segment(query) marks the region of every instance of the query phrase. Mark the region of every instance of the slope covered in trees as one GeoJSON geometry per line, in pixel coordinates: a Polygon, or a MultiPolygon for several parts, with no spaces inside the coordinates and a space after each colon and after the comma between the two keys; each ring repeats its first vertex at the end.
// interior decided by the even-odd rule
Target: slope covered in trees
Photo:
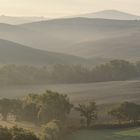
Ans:
{"type": "Polygon", "coordinates": [[[139,77],[140,75],[140,63],[138,62],[135,64],[122,60],[113,60],[108,63],[96,66],[96,67],[91,68],[85,67],[81,65],[74,65],[60,64],[54,65],[50,67],[42,67],[24,66],[20,66],[12,65],[2,66],[0,69],[0,84],[3,85],[28,85],[37,84],[58,83],[85,83],[94,82],[113,81],[117,81],[134,79],[139,77]]]}

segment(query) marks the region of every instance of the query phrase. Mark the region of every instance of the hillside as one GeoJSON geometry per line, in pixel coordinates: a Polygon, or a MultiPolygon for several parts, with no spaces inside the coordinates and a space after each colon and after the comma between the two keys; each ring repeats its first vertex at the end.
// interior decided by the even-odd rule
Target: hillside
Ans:
{"type": "Polygon", "coordinates": [[[4,38],[8,36],[8,40],[10,40],[15,41],[19,43],[37,48],[44,49],[51,51],[69,53],[67,50],[69,48],[74,44],[78,42],[90,40],[96,40],[113,37],[124,36],[132,33],[137,31],[140,26],[140,22],[138,21],[126,21],[114,20],[98,19],[78,18],[72,18],[68,19],[58,19],[46,21],[30,23],[31,24],[24,24],[17,27],[23,28],[27,30],[25,34],[21,32],[21,37],[25,36],[24,40],[19,37],[19,33],[18,36],[16,32],[14,32],[6,33],[6,35],[0,34],[1,39],[3,36],[4,38]],[[38,44],[39,41],[39,46],[38,44]]]}
{"type": "Polygon", "coordinates": [[[128,32],[126,31],[136,31],[140,26],[140,21],[134,21],[116,20],[98,19],[80,18],[67,18],[63,19],[59,19],[44,21],[39,22],[35,22],[27,24],[20,25],[20,27],[36,31],[40,31],[46,35],[49,34],[50,36],[54,36],[60,39],[66,40],[77,41],[77,42],[81,40],[94,39],[106,38],[114,36],[126,35],[128,32]]]}
{"type": "Polygon", "coordinates": [[[31,48],[29,47],[24,46],[20,44],[5,40],[0,39],[0,63],[3,64],[13,64],[36,65],[40,65],[55,64],[59,63],[60,64],[70,64],[83,63],[87,62],[86,60],[79,57],[77,57],[69,55],[62,54],[49,52],[31,48]]]}
{"type": "Polygon", "coordinates": [[[103,58],[113,58],[134,59],[139,58],[139,43],[140,25],[140,21],[129,20],[114,20],[100,19],[78,18],[69,18],[67,19],[59,19],[37,22],[30,23],[28,24],[24,24],[17,26],[5,24],[0,24],[0,38],[16,42],[25,46],[30,46],[33,48],[41,49],[56,52],[74,55],[84,57],[92,58],[92,61],[97,58],[101,60],[103,58]]]}
{"type": "Polygon", "coordinates": [[[140,61],[140,44],[139,40],[140,36],[140,32],[138,31],[137,33],[130,35],[122,37],[111,38],[109,39],[105,39],[94,41],[90,41],[79,43],[78,43],[71,48],[74,48],[70,50],[74,50],[70,53],[74,54],[74,52],[76,52],[75,54],[81,56],[83,56],[89,58],[99,57],[108,58],[121,59],[136,60],[140,61]]]}
{"type": "Polygon", "coordinates": [[[139,60],[140,53],[140,45],[139,41],[140,33],[140,21],[122,20],[114,20],[98,19],[76,18],[73,18],[69,19],[60,19],[41,22],[38,22],[27,24],[22,25],[22,27],[29,29],[36,30],[40,30],[55,34],[57,36],[60,32],[59,37],[60,39],[71,40],[71,44],[70,42],[69,45],[63,46],[64,47],[57,46],[61,52],[88,58],[92,58],[92,60],[98,58],[120,59],[139,60]]]}
{"type": "Polygon", "coordinates": [[[91,13],[80,15],[79,14],[80,17],[95,18],[111,19],[122,20],[140,20],[140,16],[135,15],[120,11],[116,10],[103,10],[105,11],[94,12],[96,13],[91,13]]]}

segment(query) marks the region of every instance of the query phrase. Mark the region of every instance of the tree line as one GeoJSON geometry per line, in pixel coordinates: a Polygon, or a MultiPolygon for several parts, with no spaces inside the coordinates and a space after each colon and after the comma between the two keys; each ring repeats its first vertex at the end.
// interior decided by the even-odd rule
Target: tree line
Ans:
{"type": "MultiPolygon", "coordinates": [[[[134,125],[138,123],[140,119],[140,105],[132,102],[127,102],[127,101],[122,103],[116,107],[113,108],[107,112],[109,116],[110,115],[114,120],[114,121],[118,121],[118,123],[120,126],[125,122],[130,123],[128,124],[132,124],[134,125]]],[[[98,111],[97,106],[95,102],[90,102],[90,103],[86,105],[84,104],[79,104],[79,106],[75,108],[76,110],[80,112],[81,118],[81,125],[85,127],[90,128],[91,125],[93,121],[97,120],[98,118],[98,111]]]]}
{"type": "MultiPolygon", "coordinates": [[[[54,92],[47,90],[45,93],[41,94],[29,94],[22,99],[14,99],[4,98],[0,99],[0,113],[2,116],[2,120],[7,121],[7,120],[11,115],[15,120],[16,121],[25,121],[35,123],[36,125],[43,124],[47,123],[53,120],[58,120],[64,122],[71,111],[73,109],[79,112],[81,116],[81,123],[85,124],[86,127],[89,127],[91,125],[92,121],[97,119],[98,117],[98,110],[97,106],[95,102],[91,102],[88,104],[79,104],[78,106],[74,107],[74,106],[70,101],[67,95],[60,94],[56,92],[54,92]]],[[[140,105],[135,103],[129,102],[125,102],[115,107],[108,111],[108,115],[112,116],[115,120],[118,120],[118,123],[121,124],[121,122],[125,121],[129,122],[136,123],[139,121],[140,117],[140,105]]]]}
{"type": "Polygon", "coordinates": [[[113,60],[109,62],[95,67],[88,67],[80,65],[63,65],[57,64],[53,66],[44,67],[24,66],[8,65],[0,67],[0,85],[23,85],[36,84],[57,83],[78,83],[99,82],[108,81],[127,80],[132,79],[140,76],[140,62],[134,63],[129,62],[124,60],[113,60]]]}

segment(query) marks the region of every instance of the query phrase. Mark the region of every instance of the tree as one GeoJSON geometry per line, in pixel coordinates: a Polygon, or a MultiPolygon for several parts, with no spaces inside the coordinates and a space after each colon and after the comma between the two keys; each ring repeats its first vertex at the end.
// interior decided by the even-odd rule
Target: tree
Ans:
{"type": "Polygon", "coordinates": [[[39,138],[37,138],[37,136],[31,132],[23,129],[21,128],[14,127],[10,129],[2,127],[0,127],[0,140],[39,140],[39,138]]]}
{"type": "Polygon", "coordinates": [[[140,105],[130,102],[125,102],[121,104],[121,110],[127,120],[128,118],[129,121],[133,121],[133,123],[137,123],[138,119],[139,121],[140,115],[140,105]]]}
{"type": "Polygon", "coordinates": [[[36,138],[38,137],[31,132],[26,130],[25,130],[21,128],[14,127],[11,129],[12,139],[10,140],[39,140],[39,138],[36,138]]]}
{"type": "Polygon", "coordinates": [[[124,116],[125,117],[123,113],[122,112],[120,107],[115,107],[117,108],[114,108],[110,111],[107,113],[118,120],[119,124],[121,124],[121,121],[124,120],[124,116]]]}
{"type": "Polygon", "coordinates": [[[0,126],[0,140],[12,140],[12,135],[9,130],[8,128],[4,128],[0,126]]]}
{"type": "Polygon", "coordinates": [[[120,120],[133,121],[133,123],[135,123],[139,120],[140,116],[140,105],[134,104],[136,103],[129,102],[125,102],[123,103],[118,107],[113,109],[108,113],[119,120],[119,123],[122,121],[120,120]]]}
{"type": "Polygon", "coordinates": [[[35,94],[31,93],[27,95],[24,99],[24,104],[28,104],[32,103],[37,104],[40,98],[41,97],[37,94],[35,94]]]}
{"type": "Polygon", "coordinates": [[[29,103],[27,104],[23,104],[22,112],[21,116],[22,120],[23,120],[36,123],[38,122],[38,118],[37,117],[38,111],[37,104],[33,103],[29,103]]]}
{"type": "Polygon", "coordinates": [[[65,121],[67,115],[70,113],[71,109],[73,106],[70,102],[68,97],[66,96],[68,95],[63,95],[56,92],[49,91],[45,91],[47,92],[41,95],[34,94],[30,94],[23,99],[24,100],[14,99],[7,99],[5,98],[0,100],[0,112],[2,115],[4,120],[6,120],[9,113],[15,116],[16,120],[22,120],[37,123],[46,123],[52,120],[61,120],[65,121]]]}
{"type": "Polygon", "coordinates": [[[86,121],[86,127],[89,128],[93,120],[97,119],[97,107],[95,102],[91,102],[87,105],[83,104],[79,104],[79,106],[75,108],[76,110],[80,112],[81,117],[84,117],[86,121]]]}
{"type": "Polygon", "coordinates": [[[0,113],[2,114],[3,118],[3,120],[7,120],[8,114],[12,114],[15,115],[16,120],[18,120],[21,115],[22,109],[22,101],[17,99],[10,99],[4,98],[0,100],[0,113]]]}
{"type": "Polygon", "coordinates": [[[68,98],[67,95],[63,95],[56,92],[49,91],[45,91],[47,92],[45,93],[40,96],[40,100],[38,104],[39,106],[39,108],[38,117],[40,121],[45,123],[55,119],[56,120],[63,120],[63,122],[66,118],[66,115],[70,113],[72,106],[72,104],[70,103],[68,98]]]}
{"type": "Polygon", "coordinates": [[[4,98],[0,100],[0,113],[2,114],[3,118],[3,120],[7,120],[7,118],[8,114],[12,112],[12,103],[10,99],[4,98]]]}
{"type": "Polygon", "coordinates": [[[12,109],[11,113],[15,116],[16,121],[19,121],[21,117],[22,113],[22,104],[23,104],[22,100],[16,99],[11,99],[11,107],[12,107],[11,111],[12,109]]]}

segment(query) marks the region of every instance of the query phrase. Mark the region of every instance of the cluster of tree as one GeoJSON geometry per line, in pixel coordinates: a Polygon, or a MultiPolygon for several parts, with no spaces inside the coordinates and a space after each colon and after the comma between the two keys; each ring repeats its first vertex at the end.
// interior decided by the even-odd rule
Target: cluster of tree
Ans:
{"type": "Polygon", "coordinates": [[[131,123],[132,121],[135,125],[140,119],[140,105],[130,102],[125,102],[123,103],[119,106],[115,108],[114,108],[110,111],[107,113],[112,116],[116,119],[118,120],[119,124],[121,124],[121,122],[125,121],[129,121],[131,123]]]}
{"type": "MultiPolygon", "coordinates": [[[[130,124],[133,123],[133,124],[137,124],[139,122],[140,118],[140,105],[132,102],[123,102],[123,103],[118,106],[119,107],[114,108],[110,111],[107,113],[117,120],[120,125],[123,122],[130,122],[130,124]]],[[[81,124],[82,126],[86,126],[88,128],[90,127],[93,121],[97,119],[97,107],[95,103],[96,102],[92,102],[86,105],[84,104],[81,104],[77,107],[75,109],[80,112],[81,118],[81,124]]]]}
{"type": "Polygon", "coordinates": [[[22,100],[9,99],[5,99],[5,98],[0,100],[0,113],[1,113],[4,120],[7,120],[8,116],[14,116],[16,120],[21,121],[27,121],[37,123],[45,123],[55,119],[56,120],[63,120],[63,122],[66,118],[67,114],[69,114],[72,107],[72,104],[70,104],[69,100],[67,96],[68,95],[62,95],[56,92],[48,91],[46,91],[46,93],[40,95],[34,94],[30,94],[27,96],[22,100]]]}
{"type": "Polygon", "coordinates": [[[21,128],[14,127],[9,129],[4,127],[0,127],[0,140],[39,140],[39,138],[37,138],[37,136],[31,132],[23,129],[21,128]]]}
{"type": "MultiPolygon", "coordinates": [[[[3,120],[8,120],[6,119],[10,116],[14,116],[14,118],[18,121],[25,121],[32,122],[36,124],[45,124],[53,120],[57,120],[61,122],[63,122],[66,120],[67,116],[70,112],[73,107],[73,105],[71,104],[67,95],[63,95],[56,92],[48,91],[47,91],[43,94],[31,94],[27,95],[24,99],[21,100],[17,99],[5,99],[7,98],[0,99],[0,112],[2,116],[3,120]]],[[[124,121],[137,123],[139,121],[140,117],[140,105],[134,103],[128,102],[124,102],[117,107],[108,112],[108,114],[115,118],[117,120],[118,120],[119,124],[124,121]]],[[[88,104],[80,104],[76,107],[75,108],[76,111],[80,112],[81,118],[81,123],[83,126],[90,127],[92,122],[97,119],[97,112],[98,112],[96,103],[95,102],[91,102],[88,104]]]]}
{"type": "Polygon", "coordinates": [[[0,129],[0,139],[5,140],[56,140],[61,139],[64,135],[67,128],[65,129],[63,124],[65,124],[65,121],[73,106],[70,102],[68,97],[66,96],[68,95],[63,95],[56,92],[48,91],[47,91],[43,94],[29,94],[21,100],[17,99],[5,99],[7,98],[0,99],[0,112],[2,116],[3,120],[7,121],[10,116],[14,116],[17,122],[18,121],[25,121],[34,123],[38,125],[42,125],[43,124],[42,130],[38,139],[34,134],[33,134],[29,132],[22,129],[16,128],[16,127],[11,129],[3,128],[0,129]]]}
{"type": "Polygon", "coordinates": [[[42,67],[24,66],[20,66],[12,65],[2,66],[0,69],[0,85],[7,85],[32,84],[36,84],[57,83],[78,83],[95,82],[106,81],[125,80],[133,78],[140,76],[140,62],[135,63],[131,63],[127,61],[121,60],[113,60],[108,63],[97,66],[92,68],[79,65],[57,65],[46,67],[42,67]]]}
{"type": "MultiPolygon", "coordinates": [[[[40,137],[38,138],[32,133],[19,128],[15,127],[11,129],[0,127],[0,139],[5,140],[56,140],[61,139],[65,132],[65,131],[68,127],[64,128],[65,121],[72,108],[79,112],[81,117],[81,125],[89,129],[92,125],[93,127],[93,122],[98,119],[98,111],[97,106],[95,102],[91,102],[87,104],[80,104],[76,107],[73,108],[73,105],[71,104],[67,95],[63,95],[56,92],[48,91],[47,91],[43,94],[31,94],[27,95],[24,99],[21,100],[17,99],[0,99],[0,112],[4,120],[7,120],[8,116],[14,116],[16,120],[21,121],[33,122],[34,123],[43,125],[43,128],[40,134],[40,137]]],[[[140,105],[130,102],[125,102],[114,108],[110,111],[107,113],[110,115],[121,124],[123,122],[128,122],[131,124],[137,124],[137,123],[140,119],[140,105]]]]}

